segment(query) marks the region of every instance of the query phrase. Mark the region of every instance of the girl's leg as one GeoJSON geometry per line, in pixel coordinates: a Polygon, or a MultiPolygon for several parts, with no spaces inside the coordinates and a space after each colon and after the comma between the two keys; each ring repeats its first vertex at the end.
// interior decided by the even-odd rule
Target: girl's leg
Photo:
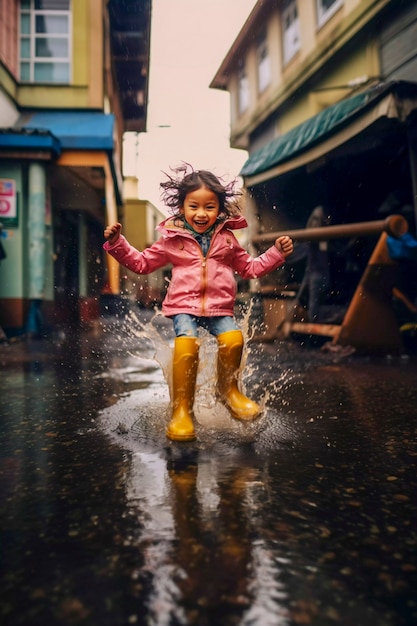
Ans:
{"type": "Polygon", "coordinates": [[[197,319],[195,316],[188,314],[177,314],[172,317],[173,322],[174,330],[176,337],[198,337],[198,332],[197,328],[198,324],[197,319]]]}
{"type": "Polygon", "coordinates": [[[260,412],[260,407],[254,402],[240,392],[238,386],[238,379],[244,343],[243,336],[233,317],[226,317],[211,318],[207,322],[211,333],[216,335],[218,344],[217,381],[217,388],[221,400],[227,407],[234,418],[241,420],[253,420],[260,412]]]}
{"type": "Polygon", "coordinates": [[[240,330],[238,325],[235,320],[232,316],[219,316],[217,317],[212,317],[200,318],[200,324],[216,337],[223,333],[231,331],[240,330]]]}
{"type": "Polygon", "coordinates": [[[194,317],[187,315],[176,315],[173,319],[176,336],[173,355],[172,390],[172,416],[167,428],[167,435],[171,440],[188,441],[195,439],[193,406],[195,393],[195,388],[198,366],[198,357],[199,345],[197,337],[197,326],[194,317]]]}

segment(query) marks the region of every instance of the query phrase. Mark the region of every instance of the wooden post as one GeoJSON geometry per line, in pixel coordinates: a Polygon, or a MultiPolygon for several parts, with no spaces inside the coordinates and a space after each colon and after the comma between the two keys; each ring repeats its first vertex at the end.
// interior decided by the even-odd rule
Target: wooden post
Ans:
{"type": "MultiPolygon", "coordinates": [[[[392,293],[396,284],[398,264],[388,256],[387,235],[398,237],[407,232],[408,224],[404,217],[397,215],[391,215],[384,220],[289,231],[278,233],[270,233],[256,237],[252,241],[258,244],[273,240],[284,233],[299,241],[318,241],[343,237],[364,236],[380,234],[380,237],[356,290],[341,325],[300,322],[287,319],[276,324],[275,334],[280,330],[286,337],[292,332],[331,337],[333,343],[343,346],[353,346],[358,353],[401,353],[402,343],[398,322],[392,307],[392,293]]],[[[268,326],[273,326],[271,319],[268,326]]]]}
{"type": "Polygon", "coordinates": [[[387,234],[383,232],[376,246],[351,301],[341,326],[339,335],[334,338],[334,343],[344,346],[348,345],[352,346],[360,353],[400,353],[402,349],[402,343],[399,325],[392,306],[392,292],[397,282],[398,264],[389,257],[387,246],[387,234]]]}

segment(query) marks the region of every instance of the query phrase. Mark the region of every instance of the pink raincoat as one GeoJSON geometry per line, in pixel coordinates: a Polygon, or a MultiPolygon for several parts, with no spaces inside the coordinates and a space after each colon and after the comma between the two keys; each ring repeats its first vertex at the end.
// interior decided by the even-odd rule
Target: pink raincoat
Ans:
{"type": "Polygon", "coordinates": [[[274,246],[256,258],[252,258],[239,243],[232,231],[247,227],[246,219],[242,216],[227,219],[217,226],[213,234],[207,256],[203,256],[201,247],[191,233],[180,223],[168,218],[156,228],[163,236],[149,247],[140,252],[128,243],[122,234],[112,246],[108,241],[103,245],[104,249],[123,266],[138,274],[148,274],[164,266],[172,264],[172,277],[162,307],[163,314],[169,317],[181,313],[207,317],[216,316],[233,316],[237,287],[234,272],[238,274],[244,279],[258,278],[283,265],[286,257],[274,246]]]}

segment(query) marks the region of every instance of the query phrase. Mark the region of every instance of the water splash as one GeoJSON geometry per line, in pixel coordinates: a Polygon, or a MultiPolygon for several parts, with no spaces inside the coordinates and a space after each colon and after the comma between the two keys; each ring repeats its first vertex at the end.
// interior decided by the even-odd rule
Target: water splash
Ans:
{"type": "MultiPolygon", "coordinates": [[[[240,390],[257,402],[261,408],[261,413],[257,420],[245,422],[232,418],[228,410],[217,398],[216,387],[217,340],[206,331],[200,328],[200,346],[194,410],[196,420],[197,444],[199,450],[239,449],[242,445],[255,444],[260,450],[271,443],[276,447],[281,439],[286,442],[291,438],[289,421],[272,407],[288,380],[287,374],[279,369],[278,376],[273,381],[265,368],[265,355],[260,344],[251,340],[255,332],[252,317],[252,303],[239,313],[239,325],[245,338],[245,343],[239,375],[240,390]]],[[[166,428],[171,411],[172,393],[172,356],[175,337],[171,321],[163,316],[159,309],[152,311],[132,311],[125,321],[120,340],[123,345],[124,359],[128,359],[128,367],[124,366],[126,361],[118,363],[119,373],[130,381],[129,392],[113,406],[104,417],[107,422],[106,428],[125,440],[130,437],[132,449],[139,445],[161,450],[174,444],[166,439],[166,428]]],[[[118,373],[113,371],[110,375],[114,376],[118,373]]]]}

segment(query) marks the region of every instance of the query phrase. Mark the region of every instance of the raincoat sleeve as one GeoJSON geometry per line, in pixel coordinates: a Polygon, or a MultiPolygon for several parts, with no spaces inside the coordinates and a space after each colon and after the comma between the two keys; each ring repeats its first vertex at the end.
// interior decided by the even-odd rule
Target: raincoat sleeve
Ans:
{"type": "Polygon", "coordinates": [[[104,243],[103,248],[123,266],[137,274],[148,274],[168,264],[168,260],[166,254],[164,242],[164,238],[160,239],[150,246],[142,251],[138,251],[137,249],[130,245],[124,236],[120,235],[116,242],[112,246],[108,241],[104,243]]]}
{"type": "Polygon", "coordinates": [[[235,249],[232,267],[243,279],[259,278],[271,272],[284,264],[285,258],[283,254],[274,246],[272,246],[262,254],[255,258],[254,258],[242,247],[238,244],[235,249]]]}

